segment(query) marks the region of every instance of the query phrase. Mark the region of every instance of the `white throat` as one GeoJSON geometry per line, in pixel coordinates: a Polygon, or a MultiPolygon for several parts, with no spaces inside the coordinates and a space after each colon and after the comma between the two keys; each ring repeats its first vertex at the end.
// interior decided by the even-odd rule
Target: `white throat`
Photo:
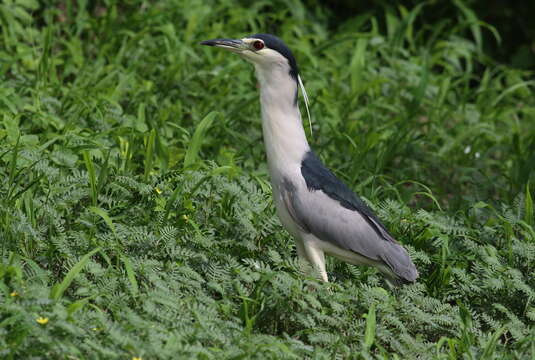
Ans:
{"type": "Polygon", "coordinates": [[[300,112],[297,103],[297,82],[290,76],[288,63],[283,63],[266,68],[261,65],[255,65],[256,73],[260,87],[260,93],[263,135],[272,180],[300,168],[303,157],[310,149],[302,124],[300,112]]]}

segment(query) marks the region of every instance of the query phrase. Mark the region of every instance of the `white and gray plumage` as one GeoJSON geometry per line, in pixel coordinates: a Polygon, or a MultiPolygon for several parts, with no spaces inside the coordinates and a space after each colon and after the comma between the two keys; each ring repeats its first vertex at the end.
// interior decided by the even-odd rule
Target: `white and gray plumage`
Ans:
{"type": "Polygon", "coordinates": [[[414,282],[418,276],[417,270],[405,249],[394,239],[368,206],[328,169],[322,163],[312,151],[306,138],[297,101],[297,93],[300,85],[306,102],[306,93],[299,76],[296,61],[288,47],[277,37],[267,34],[257,34],[241,39],[217,39],[200,42],[204,45],[215,46],[234,52],[254,64],[260,87],[260,94],[263,132],[275,205],[282,224],[295,239],[298,255],[316,267],[324,281],[328,281],[325,265],[324,253],[332,255],[351,264],[375,266],[393,284],[414,282]]]}

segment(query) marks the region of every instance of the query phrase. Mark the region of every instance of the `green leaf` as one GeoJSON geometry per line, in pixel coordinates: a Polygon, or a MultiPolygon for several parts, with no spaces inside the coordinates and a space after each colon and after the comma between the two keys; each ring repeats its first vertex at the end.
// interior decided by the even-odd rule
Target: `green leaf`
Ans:
{"type": "Polygon", "coordinates": [[[85,266],[89,260],[91,256],[100,250],[100,248],[96,248],[82,257],[80,261],[71,268],[61,283],[54,285],[50,291],[49,298],[56,301],[60,299],[63,295],[65,291],[70,285],[74,279],[81,271],[85,266]]]}
{"type": "Polygon", "coordinates": [[[147,181],[151,171],[153,167],[154,153],[154,146],[156,135],[156,130],[152,129],[149,134],[145,136],[145,141],[146,145],[145,148],[144,171],[144,180],[147,181]]]}
{"type": "Polygon", "coordinates": [[[201,121],[197,127],[190,141],[184,160],[184,168],[187,168],[196,162],[206,133],[211,126],[213,121],[218,114],[218,112],[213,111],[206,115],[201,121]]]}
{"type": "Polygon", "coordinates": [[[493,355],[495,351],[497,342],[504,332],[505,332],[506,328],[502,327],[502,328],[497,329],[488,341],[484,349],[481,359],[491,359],[496,358],[493,355]]]}
{"type": "Polygon", "coordinates": [[[366,326],[364,338],[364,346],[366,350],[369,350],[373,344],[375,340],[376,328],[376,308],[375,304],[372,304],[369,309],[368,313],[366,317],[366,326]]]}
{"type": "Polygon", "coordinates": [[[82,152],[86,168],[88,172],[90,189],[91,202],[93,206],[97,205],[98,196],[97,187],[97,181],[95,169],[94,164],[92,158],[90,154],[87,150],[85,150],[82,152]]]}
{"type": "Polygon", "coordinates": [[[526,185],[525,204],[525,222],[531,226],[533,226],[535,221],[534,216],[533,201],[531,195],[529,180],[526,185]]]}
{"type": "Polygon", "coordinates": [[[101,217],[108,226],[114,235],[116,236],[115,226],[114,225],[112,220],[104,209],[97,207],[91,206],[87,209],[95,214],[101,217]]]}
{"type": "Polygon", "coordinates": [[[95,296],[91,296],[74,302],[70,304],[67,308],[67,313],[69,317],[71,316],[76,312],[84,307],[90,299],[94,297],[95,296]]]}
{"type": "Polygon", "coordinates": [[[130,260],[127,256],[123,255],[121,255],[121,260],[122,260],[131,286],[130,289],[131,292],[134,297],[138,294],[139,290],[138,285],[132,265],[130,260]]]}
{"type": "Polygon", "coordinates": [[[473,10],[466,6],[464,2],[460,0],[454,0],[453,2],[461,11],[470,25],[470,28],[476,44],[478,51],[481,52],[482,48],[482,37],[480,25],[481,25],[479,20],[476,14],[473,10]]]}

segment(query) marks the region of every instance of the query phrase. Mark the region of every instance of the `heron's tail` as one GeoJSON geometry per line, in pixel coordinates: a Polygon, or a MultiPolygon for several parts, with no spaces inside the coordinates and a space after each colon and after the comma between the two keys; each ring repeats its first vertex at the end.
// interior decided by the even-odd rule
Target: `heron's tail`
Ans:
{"type": "Polygon", "coordinates": [[[415,282],[419,275],[416,267],[412,261],[407,251],[399,243],[390,242],[385,248],[383,253],[380,257],[387,266],[391,270],[391,274],[385,274],[389,281],[396,285],[400,285],[415,282]]]}

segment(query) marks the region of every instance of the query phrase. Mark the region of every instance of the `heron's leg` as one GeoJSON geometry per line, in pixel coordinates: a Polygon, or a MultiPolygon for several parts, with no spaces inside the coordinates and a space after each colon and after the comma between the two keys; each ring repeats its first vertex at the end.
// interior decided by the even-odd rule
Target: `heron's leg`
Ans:
{"type": "Polygon", "coordinates": [[[300,259],[308,261],[308,257],[307,256],[304,248],[304,244],[302,239],[298,237],[294,237],[296,246],[297,254],[299,258],[300,259]]]}
{"type": "Polygon", "coordinates": [[[326,272],[324,251],[320,248],[318,243],[312,238],[308,237],[303,239],[303,246],[306,257],[313,267],[317,269],[323,281],[328,282],[328,277],[326,272]]]}

